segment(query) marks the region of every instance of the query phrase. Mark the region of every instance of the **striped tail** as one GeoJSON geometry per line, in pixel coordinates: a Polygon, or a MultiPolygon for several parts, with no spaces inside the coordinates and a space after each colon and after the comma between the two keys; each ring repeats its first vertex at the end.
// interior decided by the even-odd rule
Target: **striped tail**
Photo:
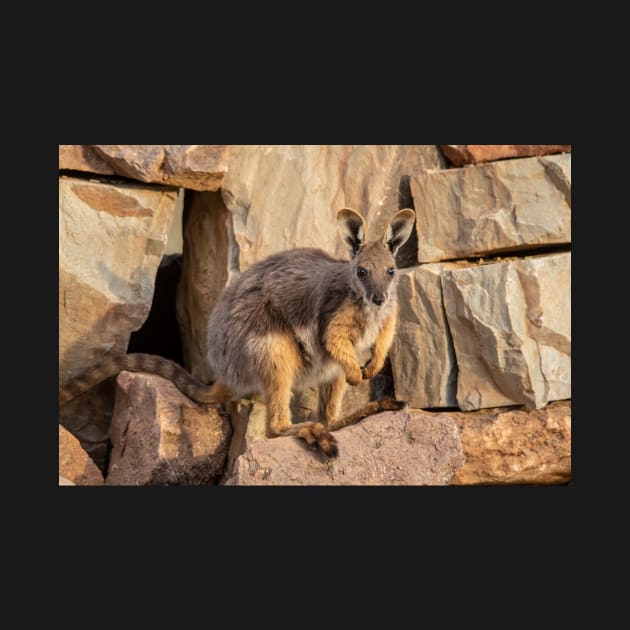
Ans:
{"type": "Polygon", "coordinates": [[[398,411],[408,408],[408,402],[390,399],[380,399],[382,400],[370,401],[360,408],[351,413],[328,424],[327,431],[336,431],[347,426],[354,425],[368,416],[387,411],[398,411]]]}
{"type": "Polygon", "coordinates": [[[73,379],[59,389],[58,399],[60,407],[105,380],[123,371],[140,372],[145,372],[163,377],[172,382],[186,395],[197,402],[211,404],[217,402],[211,385],[204,384],[192,377],[186,370],[176,363],[160,356],[140,353],[133,353],[109,358],[96,367],[73,379]]]}

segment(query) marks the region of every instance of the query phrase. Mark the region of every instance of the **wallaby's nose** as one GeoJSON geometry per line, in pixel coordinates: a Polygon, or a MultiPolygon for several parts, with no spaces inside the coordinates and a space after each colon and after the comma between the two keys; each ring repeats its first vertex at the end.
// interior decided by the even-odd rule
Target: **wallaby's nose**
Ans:
{"type": "Polygon", "coordinates": [[[372,302],[377,305],[379,306],[383,304],[384,301],[384,297],[383,296],[379,296],[375,294],[373,294],[372,297],[372,302]]]}

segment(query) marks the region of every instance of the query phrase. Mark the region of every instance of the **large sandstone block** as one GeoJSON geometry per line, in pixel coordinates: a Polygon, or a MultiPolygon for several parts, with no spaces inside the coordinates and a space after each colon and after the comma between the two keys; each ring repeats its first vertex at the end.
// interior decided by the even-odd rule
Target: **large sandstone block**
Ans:
{"type": "Polygon", "coordinates": [[[100,157],[90,145],[59,145],[59,170],[74,170],[106,175],[115,175],[114,169],[101,157],[100,157]]]}
{"type": "Polygon", "coordinates": [[[418,261],[422,263],[527,249],[537,246],[571,243],[571,154],[549,156],[507,160],[462,168],[420,173],[411,180],[411,190],[415,206],[418,241],[418,261]]]}
{"type": "Polygon", "coordinates": [[[157,376],[139,373],[122,372],[117,378],[116,399],[111,429],[112,449],[106,485],[201,485],[212,484],[223,469],[231,433],[230,423],[213,408],[194,403],[167,380],[157,376]]]}
{"type": "MultiPolygon", "coordinates": [[[[59,380],[62,384],[100,362],[106,356],[125,353],[131,333],[143,324],[149,312],[153,295],[155,277],[161,258],[176,202],[177,189],[142,185],[111,185],[62,176],[59,180],[59,380]]],[[[113,383],[104,383],[62,409],[60,421],[76,435],[97,464],[103,465],[113,397],[113,383]]]]}
{"type": "MultiPolygon", "coordinates": [[[[283,145],[279,146],[248,146],[232,147],[229,168],[223,184],[222,193],[227,206],[234,216],[234,234],[239,252],[239,265],[242,272],[260,258],[283,250],[301,246],[317,247],[337,256],[346,257],[347,251],[338,238],[336,212],[347,205],[362,213],[370,225],[371,234],[380,236],[393,212],[412,205],[408,179],[427,169],[443,168],[446,163],[437,145],[321,145],[283,145]]],[[[415,237],[399,251],[398,262],[404,266],[415,264],[415,237]]]]}
{"type": "Polygon", "coordinates": [[[568,483],[571,478],[571,401],[560,401],[548,404],[544,409],[527,411],[523,409],[495,409],[464,413],[449,414],[459,428],[461,441],[465,456],[465,462],[452,479],[450,484],[547,484],[568,483]]]}
{"type": "Polygon", "coordinates": [[[78,439],[74,436],[61,425],[59,425],[59,485],[103,485],[104,481],[103,476],[96,465],[82,447],[78,439]]]}
{"type": "Polygon", "coordinates": [[[327,460],[305,446],[304,442],[296,438],[287,437],[256,441],[236,460],[232,473],[226,481],[226,485],[446,485],[464,462],[457,426],[452,419],[440,417],[415,410],[397,412],[386,412],[369,417],[357,424],[334,432],[339,448],[339,458],[327,460]]]}
{"type": "Polygon", "coordinates": [[[550,401],[571,398],[571,253],[567,252],[552,255],[536,256],[453,270],[445,270],[441,276],[447,318],[453,341],[458,369],[457,404],[465,411],[489,407],[522,404],[530,408],[541,408],[550,401]]]}
{"type": "Polygon", "coordinates": [[[560,153],[571,152],[571,145],[439,145],[450,162],[457,166],[484,162],[508,158],[527,157],[560,153]]]}
{"type": "Polygon", "coordinates": [[[204,190],[215,191],[220,188],[228,166],[229,148],[224,145],[60,145],[59,168],[71,169],[108,174],[108,168],[115,174],[147,183],[163,184],[195,190],[204,190]]]}
{"type": "Polygon", "coordinates": [[[448,407],[456,406],[457,364],[443,302],[441,276],[445,269],[458,269],[467,263],[432,263],[401,270],[398,284],[399,310],[398,323],[390,354],[396,399],[407,401],[412,407],[423,408],[448,407]]]}
{"type": "Polygon", "coordinates": [[[216,300],[228,281],[229,274],[234,265],[231,241],[231,214],[227,209],[219,192],[191,192],[186,193],[184,201],[184,244],[181,276],[177,291],[177,317],[180,328],[185,366],[191,374],[203,382],[209,382],[214,378],[207,362],[208,348],[207,341],[208,321],[216,300]]]}

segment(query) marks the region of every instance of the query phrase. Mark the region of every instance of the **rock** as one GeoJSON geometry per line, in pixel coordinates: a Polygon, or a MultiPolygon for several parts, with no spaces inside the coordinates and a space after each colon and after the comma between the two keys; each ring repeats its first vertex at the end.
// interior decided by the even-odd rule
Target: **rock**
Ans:
{"type": "Polygon", "coordinates": [[[106,175],[114,175],[116,171],[105,161],[88,145],[59,145],[59,170],[74,170],[106,175]]]}
{"type": "Polygon", "coordinates": [[[98,468],[82,447],[78,439],[61,425],[59,425],[59,485],[103,485],[104,481],[101,473],[98,468]]]}
{"type": "Polygon", "coordinates": [[[203,485],[212,484],[223,469],[231,433],[230,423],[212,408],[196,404],[179,391],[171,382],[160,377],[141,373],[122,372],[117,378],[117,391],[111,430],[112,449],[106,485],[203,485]]]}
{"type": "Polygon", "coordinates": [[[396,399],[407,401],[412,407],[423,408],[456,407],[457,366],[451,337],[443,304],[441,275],[445,269],[457,269],[467,263],[432,263],[401,270],[398,287],[399,303],[399,315],[396,333],[390,352],[396,399]]]}
{"type": "Polygon", "coordinates": [[[499,410],[485,410],[476,412],[447,414],[458,425],[466,461],[451,480],[451,484],[549,484],[568,483],[571,478],[571,401],[550,403],[545,409],[526,411],[521,409],[499,410]]]}
{"type": "Polygon", "coordinates": [[[79,438],[81,445],[104,475],[109,445],[109,429],[111,422],[114,398],[115,384],[112,378],[94,387],[88,392],[64,405],[59,412],[60,422],[67,427],[79,438]]]}
{"type": "MultiPolygon", "coordinates": [[[[153,297],[154,283],[176,201],[176,189],[141,185],[110,185],[62,176],[59,180],[59,380],[61,385],[99,363],[106,357],[126,352],[131,333],[143,324],[149,312],[153,297]]],[[[103,467],[113,400],[113,384],[105,382],[66,406],[60,412],[60,422],[77,436],[97,465],[103,467]]]]}
{"type": "Polygon", "coordinates": [[[558,401],[539,410],[509,409],[496,408],[470,412],[447,411],[429,412],[412,409],[400,412],[386,412],[372,416],[355,425],[335,432],[340,452],[339,458],[327,461],[296,438],[254,438],[235,461],[225,485],[445,485],[510,484],[566,484],[571,478],[571,401],[558,401]]]}
{"type": "MultiPolygon", "coordinates": [[[[183,251],[183,206],[187,190],[179,187],[175,209],[167,237],[167,241],[163,255],[182,255],[183,251]]],[[[193,191],[188,191],[188,193],[193,193],[193,191]]]]}
{"type": "Polygon", "coordinates": [[[508,158],[514,158],[536,156],[560,153],[571,152],[571,145],[440,145],[441,148],[448,160],[456,166],[460,166],[508,158]]]}
{"type": "Polygon", "coordinates": [[[571,398],[571,253],[536,256],[459,269],[445,270],[442,275],[445,308],[454,345],[458,369],[457,404],[463,411],[516,404],[539,408],[551,401],[571,398]]]}
{"type": "Polygon", "coordinates": [[[571,154],[562,154],[548,157],[535,157],[501,161],[462,168],[420,173],[411,179],[411,190],[416,211],[416,223],[418,239],[418,261],[422,263],[528,249],[535,247],[571,243],[571,154]]]}
{"type": "Polygon", "coordinates": [[[212,382],[213,376],[207,361],[208,348],[207,341],[208,319],[219,294],[228,282],[232,253],[229,233],[231,225],[231,216],[218,192],[188,192],[185,198],[184,227],[185,243],[183,257],[181,278],[177,290],[177,316],[181,334],[185,366],[192,375],[203,382],[212,382]]]}
{"type": "Polygon", "coordinates": [[[266,412],[265,405],[261,402],[256,400],[240,399],[232,403],[230,409],[230,418],[233,431],[229,447],[224,475],[230,475],[239,456],[245,452],[250,445],[259,440],[266,440],[266,412]]]}
{"type": "MultiPolygon", "coordinates": [[[[244,146],[232,148],[228,172],[223,183],[222,193],[227,207],[234,214],[234,234],[239,253],[238,264],[241,272],[261,258],[283,250],[301,246],[318,247],[333,255],[347,258],[347,250],[338,238],[336,212],[347,205],[363,214],[369,224],[370,236],[381,235],[394,212],[412,204],[409,188],[409,178],[429,168],[442,168],[447,164],[436,145],[328,145],[324,146],[278,145],[272,146],[244,146]]],[[[416,264],[415,236],[397,254],[400,267],[416,264]]]]}
{"type": "Polygon", "coordinates": [[[446,485],[464,462],[457,426],[452,420],[417,410],[407,410],[399,412],[386,412],[369,417],[357,424],[334,432],[339,448],[339,458],[327,460],[311,449],[301,440],[291,437],[255,441],[236,461],[232,473],[226,481],[226,485],[446,485]]]}
{"type": "Polygon", "coordinates": [[[96,155],[109,165],[116,174],[149,183],[167,184],[171,186],[179,186],[189,189],[203,191],[216,191],[221,187],[228,165],[229,148],[224,145],[88,145],[96,155]]]}

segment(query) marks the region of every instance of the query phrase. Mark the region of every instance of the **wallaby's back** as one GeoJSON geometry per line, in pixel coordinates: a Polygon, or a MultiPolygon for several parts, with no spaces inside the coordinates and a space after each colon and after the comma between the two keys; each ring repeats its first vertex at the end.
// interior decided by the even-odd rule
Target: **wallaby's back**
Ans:
{"type": "Polygon", "coordinates": [[[303,379],[317,381],[316,372],[326,368],[322,342],[322,335],[330,314],[335,312],[350,294],[346,261],[336,259],[321,250],[312,248],[300,248],[276,254],[254,264],[224,290],[213,310],[209,322],[209,349],[208,360],[217,378],[240,396],[262,391],[261,376],[265,371],[265,345],[276,335],[288,335],[295,343],[294,347],[304,368],[303,379]]]}

